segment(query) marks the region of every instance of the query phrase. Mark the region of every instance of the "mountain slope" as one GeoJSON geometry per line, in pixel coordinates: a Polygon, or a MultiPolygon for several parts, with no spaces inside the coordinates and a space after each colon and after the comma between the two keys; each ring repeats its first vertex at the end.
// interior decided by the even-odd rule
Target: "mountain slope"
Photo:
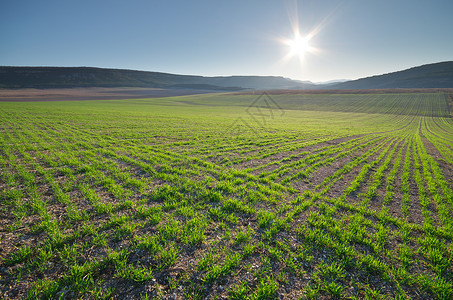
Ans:
{"type": "Polygon", "coordinates": [[[443,62],[424,65],[396,72],[354,80],[331,85],[323,88],[332,89],[375,89],[398,88],[453,88],[453,61],[449,61],[447,62],[443,62]]]}
{"type": "Polygon", "coordinates": [[[338,83],[315,84],[310,82],[304,82],[276,76],[242,76],[210,77],[170,74],[166,73],[142,71],[85,67],[0,67],[0,88],[38,88],[42,89],[51,88],[94,87],[144,87],[148,88],[216,90],[234,91],[244,89],[268,90],[275,89],[374,89],[409,88],[453,88],[453,61],[449,61],[420,66],[401,71],[338,83]]]}
{"type": "Polygon", "coordinates": [[[0,88],[54,88],[77,87],[136,87],[159,88],[187,88],[219,90],[262,89],[283,89],[315,87],[314,85],[281,77],[271,76],[240,76],[218,77],[209,77],[186,75],[182,75],[154,72],[141,71],[117,69],[93,68],[89,67],[0,67],[0,88]]]}

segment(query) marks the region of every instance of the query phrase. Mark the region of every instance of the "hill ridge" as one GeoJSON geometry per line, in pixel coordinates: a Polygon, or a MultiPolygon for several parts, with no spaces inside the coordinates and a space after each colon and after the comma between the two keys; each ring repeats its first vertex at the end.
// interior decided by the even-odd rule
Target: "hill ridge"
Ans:
{"type": "Polygon", "coordinates": [[[331,89],[376,89],[399,88],[453,88],[453,61],[446,61],[435,63],[422,65],[399,71],[387,73],[380,75],[376,75],[331,85],[326,88],[331,89]]]}
{"type": "Polygon", "coordinates": [[[226,76],[208,77],[196,75],[183,75],[159,72],[122,69],[101,68],[93,67],[32,67],[0,66],[0,88],[56,88],[79,87],[135,87],[158,88],[193,88],[198,89],[203,88],[215,90],[266,89],[267,88],[285,89],[292,88],[304,88],[309,84],[287,78],[280,76],[226,76]]]}
{"type": "Polygon", "coordinates": [[[410,88],[453,88],[453,60],[423,65],[399,71],[337,83],[315,84],[311,82],[295,80],[279,76],[219,76],[211,77],[196,75],[184,75],[150,71],[91,67],[56,67],[48,66],[34,67],[0,66],[0,88],[37,88],[41,89],[56,88],[91,87],[144,87],[148,88],[218,90],[223,91],[237,91],[247,89],[261,90],[284,89],[377,89],[410,88]]]}

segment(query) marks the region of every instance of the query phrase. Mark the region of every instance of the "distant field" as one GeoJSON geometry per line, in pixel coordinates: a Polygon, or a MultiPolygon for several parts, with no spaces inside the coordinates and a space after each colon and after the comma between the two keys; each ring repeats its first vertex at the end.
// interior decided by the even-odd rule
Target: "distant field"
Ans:
{"type": "Polygon", "coordinates": [[[66,88],[38,89],[30,88],[28,89],[0,89],[0,102],[15,102],[56,101],[88,100],[123,99],[150,98],[189,95],[207,93],[209,93],[213,91],[190,89],[171,89],[149,88],[66,88]]]}
{"type": "Polygon", "coordinates": [[[0,103],[0,298],[117,298],[212,299],[224,297],[235,299],[361,298],[384,299],[451,299],[453,295],[453,124],[450,111],[451,95],[445,92],[379,93],[310,94],[274,93],[210,94],[148,99],[0,103]]]}

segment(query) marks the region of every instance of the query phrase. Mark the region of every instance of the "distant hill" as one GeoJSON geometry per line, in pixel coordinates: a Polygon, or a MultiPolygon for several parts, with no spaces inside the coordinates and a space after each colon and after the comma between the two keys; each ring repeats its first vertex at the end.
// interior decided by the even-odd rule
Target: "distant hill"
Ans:
{"type": "Polygon", "coordinates": [[[377,89],[400,88],[453,88],[453,61],[446,62],[442,62],[424,65],[396,72],[375,76],[363,78],[356,80],[348,81],[322,87],[329,89],[377,89]]]}
{"type": "Polygon", "coordinates": [[[189,75],[182,75],[154,72],[118,69],[113,69],[86,67],[28,67],[0,66],[0,88],[36,88],[40,89],[86,87],[128,87],[178,89],[214,90],[225,91],[237,91],[247,89],[261,90],[304,89],[308,90],[323,89],[381,89],[404,88],[453,88],[453,61],[448,61],[420,66],[401,71],[343,82],[334,81],[317,84],[311,82],[299,81],[277,76],[230,76],[208,77],[189,75]]]}
{"type": "Polygon", "coordinates": [[[0,88],[38,88],[42,89],[49,88],[90,87],[133,87],[162,88],[169,89],[186,88],[213,90],[221,90],[232,91],[246,89],[293,89],[314,88],[315,85],[282,77],[270,76],[244,76],[210,77],[170,74],[166,73],[116,69],[112,69],[85,67],[9,67],[0,67],[0,88]]]}

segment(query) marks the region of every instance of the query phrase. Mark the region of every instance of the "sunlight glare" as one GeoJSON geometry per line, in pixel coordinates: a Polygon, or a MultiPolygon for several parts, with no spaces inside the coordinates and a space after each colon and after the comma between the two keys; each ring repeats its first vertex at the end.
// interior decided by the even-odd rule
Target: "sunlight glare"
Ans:
{"type": "Polygon", "coordinates": [[[293,40],[289,40],[285,43],[290,47],[289,54],[291,57],[296,56],[300,57],[299,58],[299,59],[303,59],[306,53],[311,51],[312,49],[309,42],[309,38],[307,37],[303,37],[298,34],[297,33],[293,40]]]}

